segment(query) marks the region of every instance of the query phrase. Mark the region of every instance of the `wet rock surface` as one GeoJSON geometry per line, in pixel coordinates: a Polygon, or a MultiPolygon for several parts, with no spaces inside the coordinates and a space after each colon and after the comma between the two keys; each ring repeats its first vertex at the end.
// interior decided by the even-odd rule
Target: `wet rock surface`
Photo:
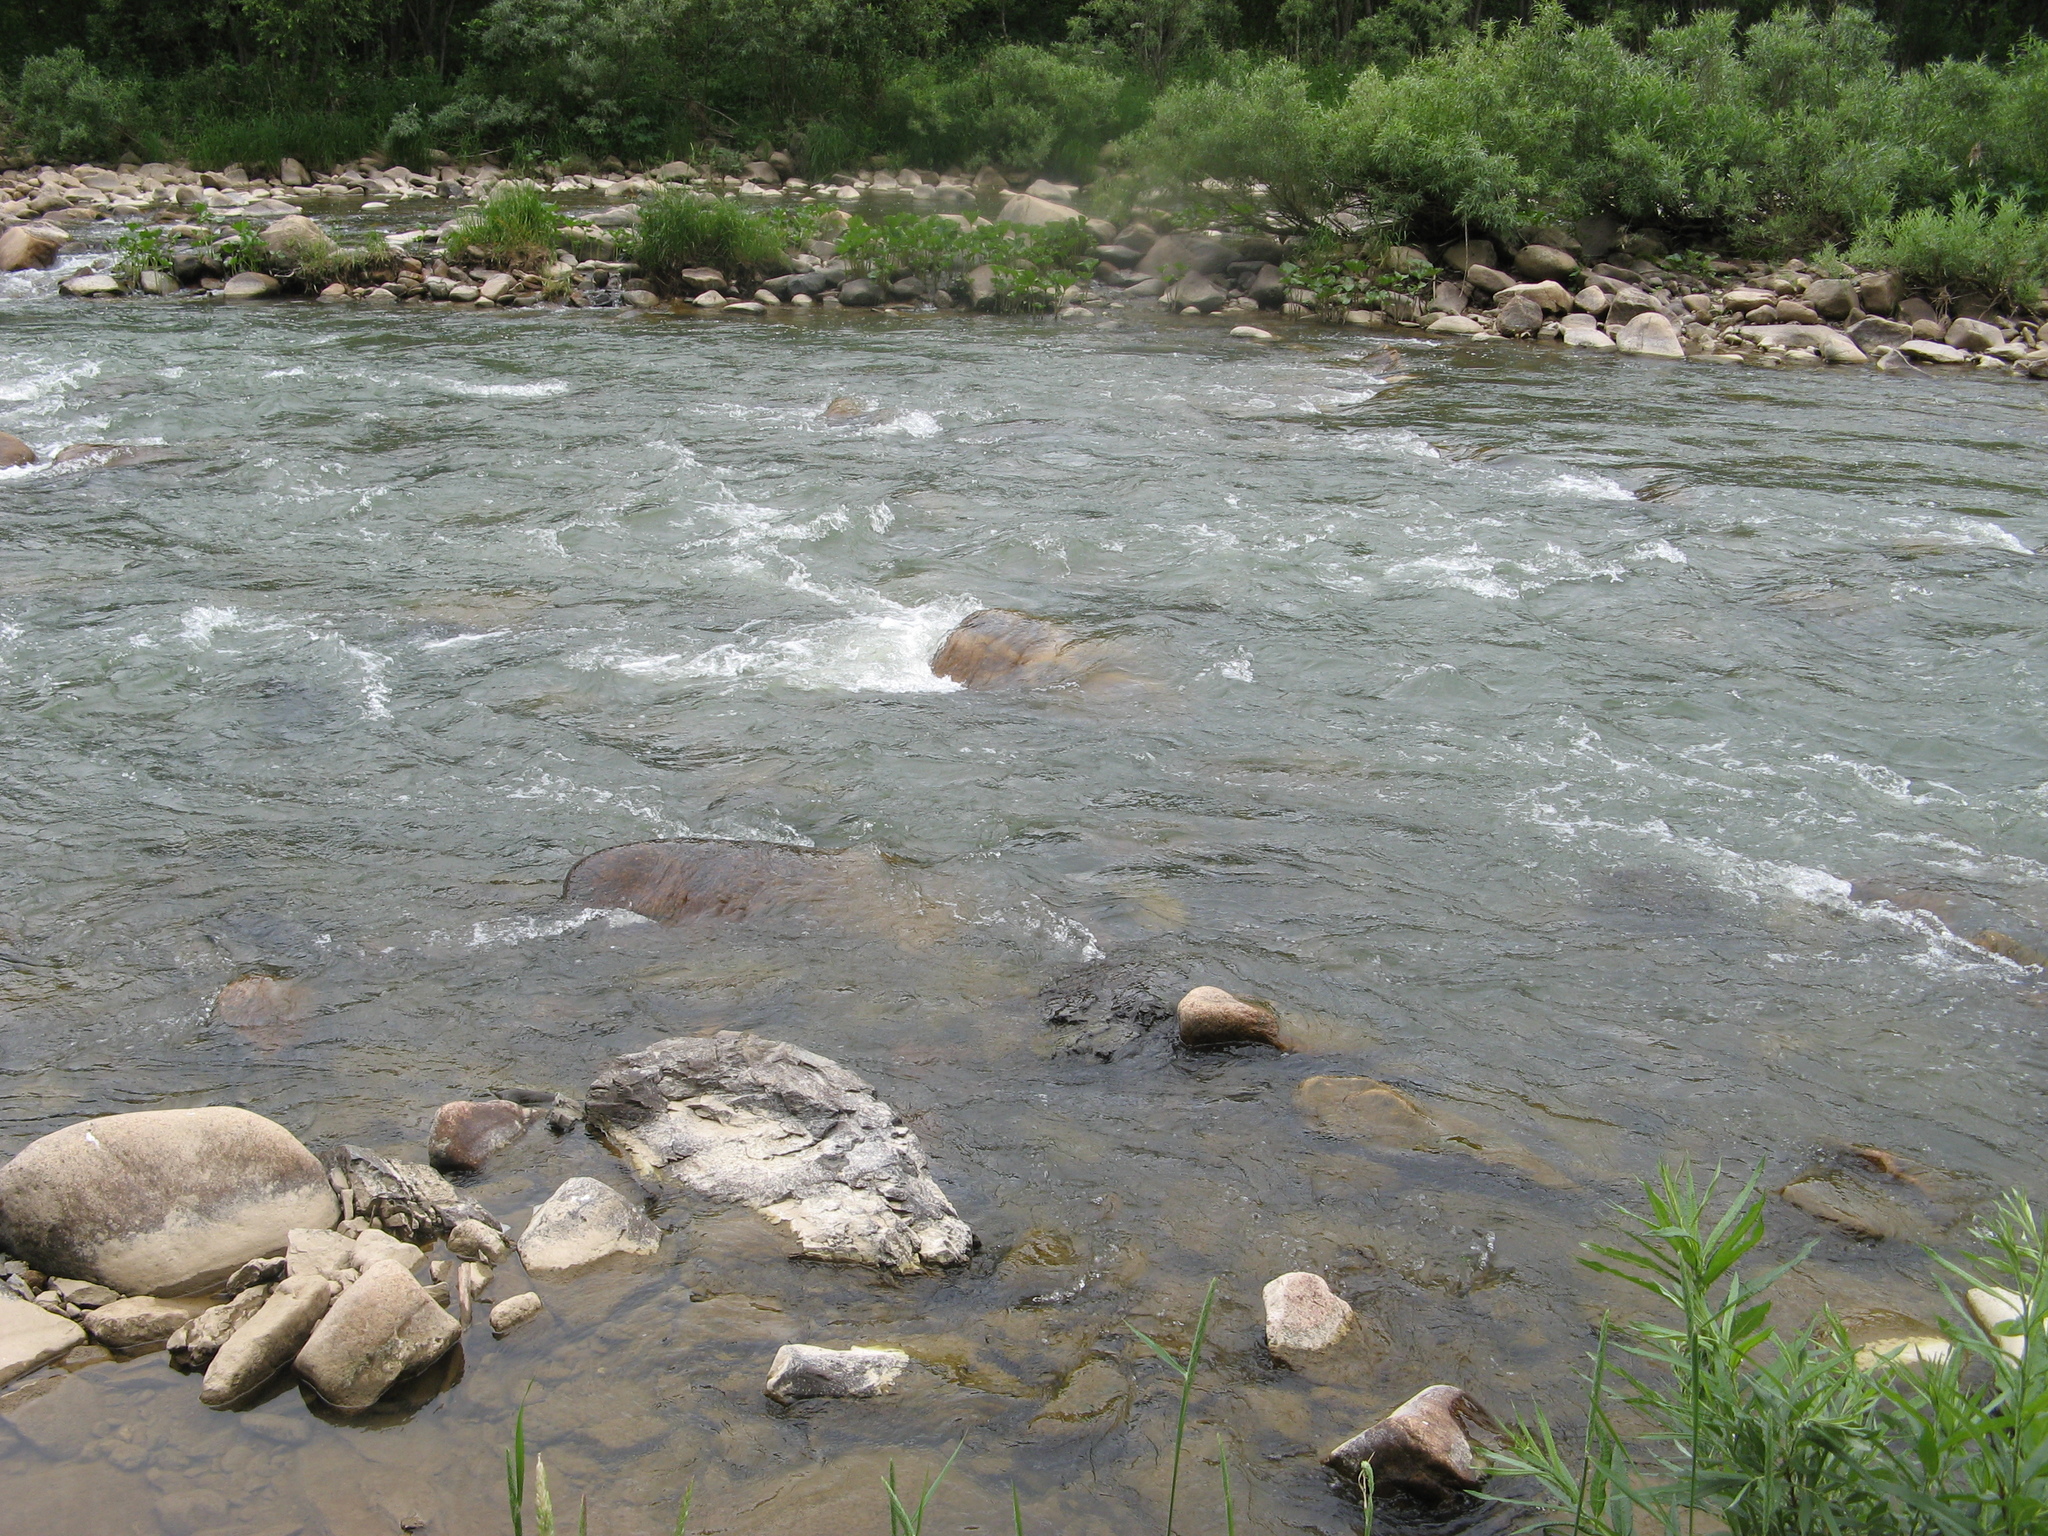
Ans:
{"type": "Polygon", "coordinates": [[[872,887],[881,874],[878,857],[869,850],[826,851],[772,843],[689,839],[628,844],[591,854],[573,866],[564,882],[563,898],[595,907],[629,910],[662,923],[714,920],[735,921],[838,908],[867,882],[871,901],[880,897],[872,887]]]}
{"type": "Polygon", "coordinates": [[[535,1209],[517,1243],[522,1262],[531,1273],[581,1268],[616,1255],[646,1256],[658,1251],[661,1234],[644,1213],[609,1186],[586,1176],[567,1181],[535,1209]]]}
{"type": "Polygon", "coordinates": [[[1301,1082],[1296,1097],[1306,1115],[1321,1129],[1337,1136],[1354,1137],[1387,1146],[1463,1155],[1521,1174],[1548,1188],[1570,1188],[1572,1182],[1552,1165],[1505,1136],[1453,1111],[1424,1104],[1388,1084],[1364,1077],[1315,1076],[1301,1082]]]}
{"type": "Polygon", "coordinates": [[[789,1044],[733,1031],[705,1038],[670,1040],[618,1059],[593,1082],[585,1110],[591,1122],[643,1178],[669,1177],[712,1199],[742,1203],[791,1228],[808,1257],[866,1263],[906,1273],[965,1262],[975,1245],[973,1235],[929,1174],[920,1142],[865,1081],[832,1061],[789,1044]]]}
{"type": "Polygon", "coordinates": [[[1374,1425],[1334,1449],[1324,1462],[1351,1490],[1358,1487],[1363,1466],[1371,1465],[1379,1493],[1399,1492],[1426,1506],[1441,1505],[1476,1490],[1486,1482],[1470,1436],[1475,1431],[1497,1436],[1500,1427],[1480,1402],[1455,1386],[1440,1384],[1424,1389],[1374,1425]]]}
{"type": "Polygon", "coordinates": [[[401,1263],[385,1261],[372,1265],[322,1316],[294,1360],[299,1374],[328,1404],[347,1413],[369,1409],[398,1380],[433,1363],[454,1346],[461,1334],[460,1324],[436,1303],[401,1263]]]}
{"type": "Polygon", "coordinates": [[[0,1295],[0,1386],[61,1357],[72,1348],[85,1342],[86,1334],[78,1324],[11,1295],[0,1295]]]}
{"type": "Polygon", "coordinates": [[[32,1142],[0,1171],[0,1246],[52,1273],[99,1281],[124,1294],[181,1294],[218,1281],[248,1260],[280,1249],[290,1227],[331,1225],[341,1214],[319,1162],[282,1126],[244,1110],[221,1107],[137,1112],[80,1122],[32,1142]]]}
{"type": "Polygon", "coordinates": [[[1180,999],[1176,1009],[1180,1043],[1197,1048],[1236,1045],[1264,1045],[1285,1049],[1278,1015],[1267,1005],[1242,999],[1214,985],[1194,988],[1180,999]]]}
{"type": "Polygon", "coordinates": [[[429,1163],[443,1171],[472,1172],[482,1168],[492,1155],[519,1140],[544,1112],[499,1099],[457,1101],[442,1106],[436,1114],[428,1143],[429,1163]]]}
{"type": "Polygon", "coordinates": [[[1177,973],[1170,968],[1138,962],[1108,962],[1085,965],[1046,984],[1038,998],[1043,1021],[1063,1033],[1063,1051],[1108,1062],[1130,1052],[1160,1025],[1174,1019],[1181,983],[1177,973]]]}
{"type": "Polygon", "coordinates": [[[1353,1329],[1355,1315],[1349,1303],[1333,1292],[1324,1277],[1310,1272],[1290,1272],[1268,1282],[1261,1293],[1265,1316],[1264,1333],[1269,1352],[1283,1360],[1328,1350],[1353,1329]]]}
{"type": "Polygon", "coordinates": [[[1010,610],[985,609],[969,616],[949,634],[930,664],[934,674],[973,689],[1053,686],[1075,679],[1096,660],[1087,646],[1071,633],[1044,620],[1010,610]]]}
{"type": "Polygon", "coordinates": [[[772,1400],[786,1404],[813,1398],[857,1399],[874,1397],[890,1391],[909,1365],[909,1357],[900,1350],[862,1347],[841,1350],[794,1344],[779,1349],[772,1363],[765,1391],[772,1400]]]}
{"type": "Polygon", "coordinates": [[[299,1353],[342,1290],[339,1283],[314,1273],[287,1278],[266,1298],[255,1314],[235,1328],[207,1365],[200,1400],[209,1407],[229,1407],[260,1388],[299,1353]]]}

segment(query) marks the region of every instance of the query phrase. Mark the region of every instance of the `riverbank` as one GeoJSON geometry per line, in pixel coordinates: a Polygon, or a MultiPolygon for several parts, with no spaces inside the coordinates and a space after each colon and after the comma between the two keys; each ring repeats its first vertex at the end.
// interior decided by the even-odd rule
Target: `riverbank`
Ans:
{"type": "Polygon", "coordinates": [[[1435,337],[1548,342],[1593,352],[1769,366],[1866,363],[1899,374],[1948,368],[2048,379],[2039,318],[1958,294],[1910,292],[1895,272],[1854,269],[1836,259],[1766,263],[1666,251],[1662,234],[1596,218],[1571,229],[1535,229],[1514,249],[1483,239],[1347,253],[1313,237],[1246,227],[1188,226],[1170,205],[1092,218],[1086,189],[1037,177],[874,169],[813,186],[779,153],[725,177],[677,161],[646,173],[575,175],[535,184],[489,166],[418,173],[365,160],[317,179],[289,160],[275,181],[167,165],[42,167],[0,179],[0,269],[50,265],[63,252],[107,243],[75,237],[111,223],[117,249],[68,270],[62,291],[76,298],[214,296],[235,301],[298,297],[376,306],[617,307],[758,317],[781,309],[1046,309],[1071,322],[1132,310],[1225,320],[1248,340],[1272,340],[1268,322],[1410,329],[1435,337]],[[633,259],[643,206],[685,195],[762,215],[764,234],[790,240],[775,258],[729,272],[682,255],[657,270],[633,259]],[[506,261],[473,226],[494,199],[520,187],[563,200],[545,251],[506,261]],[[1069,269],[1035,267],[1029,284],[964,250],[972,232],[1025,234],[1079,226],[1088,232],[1063,255],[1069,269]],[[957,230],[959,251],[930,235],[891,241],[890,227],[907,216],[957,230]]]}

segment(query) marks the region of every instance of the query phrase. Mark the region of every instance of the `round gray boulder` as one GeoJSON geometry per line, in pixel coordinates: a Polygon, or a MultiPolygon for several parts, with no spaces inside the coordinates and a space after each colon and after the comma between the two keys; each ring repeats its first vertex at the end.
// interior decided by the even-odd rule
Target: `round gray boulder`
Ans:
{"type": "Polygon", "coordinates": [[[216,1283],[248,1260],[281,1251],[291,1228],[333,1226],[341,1213],[322,1166],[288,1130],[245,1109],[222,1106],[111,1115],[77,1123],[33,1141],[0,1170],[0,1247],[48,1273],[95,1281],[127,1295],[173,1296],[193,1293],[216,1283]]]}

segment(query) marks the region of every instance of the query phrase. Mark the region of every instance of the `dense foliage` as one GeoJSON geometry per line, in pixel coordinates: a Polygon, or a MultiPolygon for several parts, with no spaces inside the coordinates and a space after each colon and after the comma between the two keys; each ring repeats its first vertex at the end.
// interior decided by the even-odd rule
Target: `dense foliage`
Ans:
{"type": "Polygon", "coordinates": [[[490,155],[509,165],[689,158],[727,167],[778,144],[814,179],[869,161],[1026,170],[1085,178],[1110,165],[1128,197],[1206,182],[1246,201],[1268,190],[1285,220],[1361,242],[1520,232],[1598,214],[1666,230],[1678,243],[1774,253],[1854,240],[1922,209],[1946,210],[1947,226],[1898,225],[1898,238],[1965,240],[1953,199],[1988,199],[2011,250],[2048,188],[2048,0],[1883,1],[1878,11],[1740,0],[1725,9],[1674,12],[1633,0],[1160,0],[797,0],[770,13],[732,0],[232,0],[180,11],[102,0],[61,11],[26,0],[0,0],[0,131],[39,160],[187,155],[198,165],[270,166],[286,154],[318,167],[370,150],[418,166],[435,154],[490,155]]]}

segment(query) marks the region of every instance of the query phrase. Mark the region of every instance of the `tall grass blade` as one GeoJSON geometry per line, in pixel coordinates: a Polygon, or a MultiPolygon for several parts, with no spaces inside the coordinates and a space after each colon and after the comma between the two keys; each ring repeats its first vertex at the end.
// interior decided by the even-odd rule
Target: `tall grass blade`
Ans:
{"type": "Polygon", "coordinates": [[[1194,1332],[1187,1361],[1183,1364],[1153,1339],[1132,1325],[1130,1330],[1179,1376],[1181,1383],[1169,1492],[1169,1501],[1165,1536],[1173,1536],[1177,1506],[1178,1481],[1183,1453],[1188,1409],[1194,1381],[1212,1312],[1218,1282],[1213,1277],[1207,1289],[1194,1332]]]}

